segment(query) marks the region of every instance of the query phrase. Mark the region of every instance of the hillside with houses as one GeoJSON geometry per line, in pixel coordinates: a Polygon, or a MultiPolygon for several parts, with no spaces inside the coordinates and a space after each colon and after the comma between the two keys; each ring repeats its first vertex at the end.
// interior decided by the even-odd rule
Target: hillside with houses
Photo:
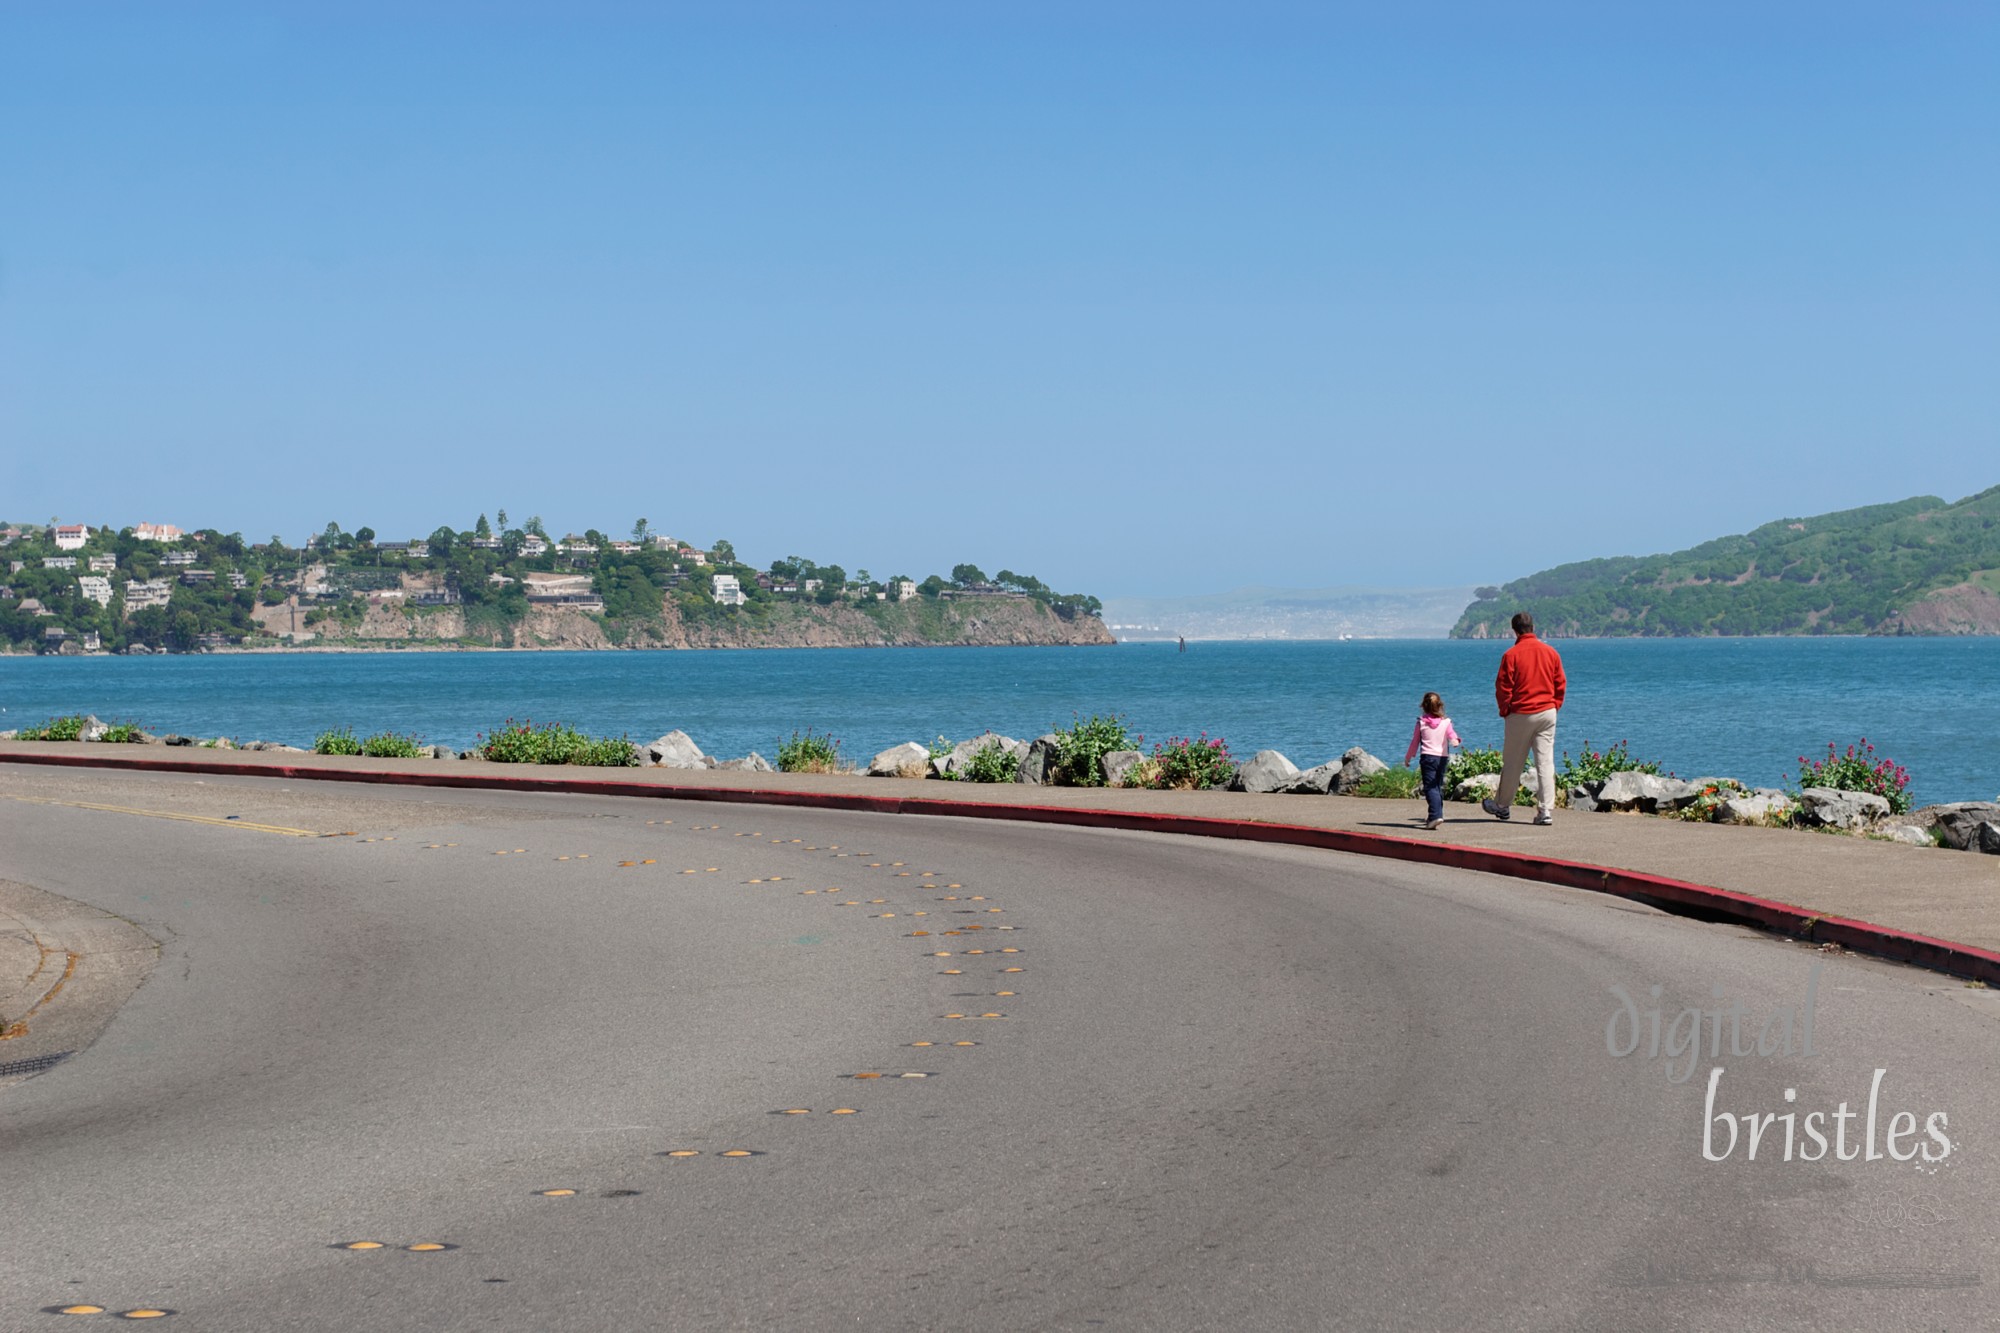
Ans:
{"type": "Polygon", "coordinates": [[[612,539],[595,530],[554,537],[535,519],[510,528],[503,512],[497,525],[482,515],[468,531],[441,527],[424,538],[380,539],[372,529],[332,525],[302,546],[147,522],[125,527],[57,523],[0,525],[0,646],[10,652],[62,654],[409,648],[545,649],[1111,643],[1095,596],[1057,593],[1035,577],[959,564],[947,575],[879,577],[793,555],[752,568],[723,540],[703,548],[636,524],[629,539],[612,539]]]}

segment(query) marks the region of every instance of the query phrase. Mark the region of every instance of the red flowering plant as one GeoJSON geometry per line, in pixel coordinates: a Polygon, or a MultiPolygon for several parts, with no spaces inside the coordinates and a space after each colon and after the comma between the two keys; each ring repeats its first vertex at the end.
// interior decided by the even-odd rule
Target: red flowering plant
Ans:
{"type": "Polygon", "coordinates": [[[1235,764],[1223,738],[1209,738],[1204,731],[1195,739],[1175,737],[1156,745],[1151,757],[1127,773],[1124,781],[1126,786],[1142,786],[1165,790],[1199,790],[1226,783],[1235,771],[1235,764]]]}
{"type": "Polygon", "coordinates": [[[1827,755],[1823,760],[1799,756],[1798,788],[1816,787],[1873,794],[1888,800],[1892,813],[1906,814],[1912,806],[1907,790],[1911,776],[1904,767],[1886,758],[1877,758],[1874,747],[1863,737],[1857,745],[1849,745],[1843,754],[1833,742],[1827,744],[1827,755]]]}

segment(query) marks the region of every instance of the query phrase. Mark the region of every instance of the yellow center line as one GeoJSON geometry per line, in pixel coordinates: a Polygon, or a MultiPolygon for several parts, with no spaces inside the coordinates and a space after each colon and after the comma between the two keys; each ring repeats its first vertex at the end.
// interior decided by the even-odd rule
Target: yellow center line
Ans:
{"type": "Polygon", "coordinates": [[[317,831],[241,820],[174,812],[150,810],[103,804],[8,794],[9,799],[29,803],[59,806],[104,812],[121,813],[272,833],[287,836],[316,838],[324,835],[317,831]]]}

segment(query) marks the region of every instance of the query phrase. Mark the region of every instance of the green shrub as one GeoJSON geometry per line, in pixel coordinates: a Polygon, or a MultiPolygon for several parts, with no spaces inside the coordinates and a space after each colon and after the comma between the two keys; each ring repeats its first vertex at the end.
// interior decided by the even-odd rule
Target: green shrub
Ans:
{"type": "Polygon", "coordinates": [[[1405,767],[1393,767],[1366,776],[1356,785],[1351,794],[1359,797],[1393,799],[1404,799],[1421,795],[1421,776],[1418,771],[1405,767]]]}
{"type": "Polygon", "coordinates": [[[1659,774],[1661,765],[1657,762],[1636,760],[1630,755],[1627,742],[1622,740],[1604,751],[1591,750],[1586,737],[1580,758],[1573,759],[1568,750],[1564,751],[1562,766],[1557,778],[1558,788],[1565,790],[1589,782],[1606,780],[1616,772],[1636,772],[1646,774],[1659,774]]]}
{"type": "Polygon", "coordinates": [[[382,732],[371,736],[361,743],[360,753],[369,757],[396,758],[409,758],[428,757],[430,748],[415,736],[405,736],[387,732],[382,732]]]}
{"type": "Polygon", "coordinates": [[[104,743],[141,743],[143,739],[143,732],[137,725],[130,723],[118,723],[110,725],[99,739],[104,743]]]}
{"type": "Polygon", "coordinates": [[[1106,785],[1102,761],[1105,754],[1135,748],[1135,739],[1128,732],[1120,715],[1102,716],[1093,714],[1089,719],[1077,717],[1068,731],[1055,731],[1057,745],[1048,770],[1047,779],[1051,785],[1064,786],[1097,787],[1106,785]]]}
{"type": "Polygon", "coordinates": [[[1124,786],[1166,790],[1201,790],[1225,784],[1235,771],[1235,763],[1223,738],[1209,738],[1204,731],[1196,738],[1174,737],[1156,745],[1150,757],[1126,773],[1124,786]]]}
{"type": "Polygon", "coordinates": [[[531,720],[518,723],[509,718],[503,727],[485,738],[475,751],[482,758],[493,762],[618,767],[633,766],[638,763],[637,753],[629,740],[622,738],[593,738],[565,724],[553,723],[537,728],[531,720]]]}
{"type": "Polygon", "coordinates": [[[840,770],[839,741],[831,736],[817,733],[809,728],[803,733],[795,730],[789,740],[782,741],[778,746],[777,765],[779,771],[805,773],[834,773],[840,770]]]}
{"type": "Polygon", "coordinates": [[[972,755],[963,773],[958,775],[965,781],[983,783],[1012,783],[1017,776],[1020,754],[995,742],[982,747],[972,755]]]}
{"type": "MultiPolygon", "coordinates": [[[[1448,764],[1443,788],[1447,799],[1461,799],[1457,794],[1465,781],[1476,776],[1502,773],[1504,765],[1503,754],[1499,749],[1465,749],[1448,764]]],[[[1536,798],[1523,786],[1517,789],[1513,804],[1517,806],[1533,806],[1536,798]]],[[[1525,760],[1523,772],[1527,771],[1525,760]]]]}
{"type": "Polygon", "coordinates": [[[325,755],[338,755],[349,756],[362,754],[362,742],[355,737],[351,728],[345,726],[337,731],[330,730],[320,733],[313,745],[314,753],[325,755]]]}
{"type": "Polygon", "coordinates": [[[1873,794],[1888,800],[1892,813],[1906,814],[1912,806],[1907,792],[1910,776],[1905,768],[1886,758],[1876,760],[1874,748],[1863,738],[1858,747],[1849,744],[1844,754],[1838,753],[1834,743],[1828,742],[1826,759],[1812,761],[1801,755],[1798,788],[1817,787],[1873,794]]]}
{"type": "Polygon", "coordinates": [[[25,728],[19,734],[18,739],[25,741],[77,741],[81,739],[81,734],[87,719],[80,715],[70,715],[50,719],[40,727],[25,728]]]}

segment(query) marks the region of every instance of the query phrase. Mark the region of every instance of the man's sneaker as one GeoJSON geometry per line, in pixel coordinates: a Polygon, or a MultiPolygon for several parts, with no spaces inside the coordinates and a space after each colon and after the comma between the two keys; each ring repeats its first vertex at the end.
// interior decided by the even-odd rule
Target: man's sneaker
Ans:
{"type": "Polygon", "coordinates": [[[1552,813],[1544,811],[1538,812],[1532,823],[1537,826],[1549,826],[1553,824],[1553,818],[1552,813]]]}
{"type": "Polygon", "coordinates": [[[1443,819],[1431,819],[1426,821],[1424,827],[1428,830],[1435,830],[1441,827],[1443,819]]]}
{"type": "Polygon", "coordinates": [[[1500,805],[1492,798],[1484,798],[1481,803],[1482,809],[1490,815],[1499,820],[1505,821],[1510,819],[1510,808],[1500,805]]]}

